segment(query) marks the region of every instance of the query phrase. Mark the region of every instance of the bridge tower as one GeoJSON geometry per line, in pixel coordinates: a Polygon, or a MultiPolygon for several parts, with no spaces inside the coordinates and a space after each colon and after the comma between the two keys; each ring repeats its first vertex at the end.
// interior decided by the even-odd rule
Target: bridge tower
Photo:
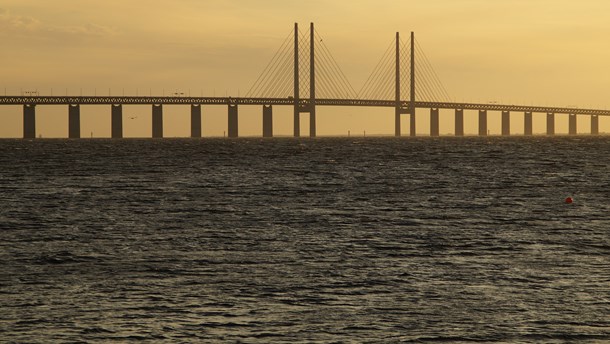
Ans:
{"type": "Polygon", "coordinates": [[[411,32],[411,48],[410,73],[411,71],[410,80],[410,101],[409,105],[410,121],[410,136],[416,136],[416,124],[415,113],[416,109],[415,104],[416,99],[415,86],[415,39],[414,32],[411,32]]]}
{"type": "Polygon", "coordinates": [[[401,114],[404,112],[402,106],[400,96],[401,98],[401,85],[400,81],[401,77],[400,66],[400,33],[396,32],[395,52],[396,56],[395,61],[395,114],[395,136],[401,136],[401,114]]]}
{"type": "Polygon", "coordinates": [[[310,65],[309,72],[310,84],[309,105],[301,105],[300,98],[300,89],[299,48],[299,38],[298,23],[295,23],[294,34],[294,116],[294,137],[300,137],[300,113],[310,113],[310,137],[316,137],[316,124],[315,83],[315,32],[313,21],[310,25],[310,51],[309,61],[310,65]]]}
{"type": "Polygon", "coordinates": [[[400,119],[402,114],[410,114],[410,136],[416,136],[415,103],[416,99],[415,86],[415,43],[414,32],[411,32],[410,61],[410,99],[408,108],[403,108],[401,97],[401,67],[400,63],[401,57],[400,50],[400,33],[396,32],[396,41],[395,54],[396,54],[395,63],[395,136],[401,136],[401,124],[400,119]]]}
{"type": "Polygon", "coordinates": [[[299,38],[298,23],[295,23],[294,30],[294,93],[293,97],[294,105],[294,137],[300,137],[300,114],[299,83],[299,38]]]}
{"type": "Polygon", "coordinates": [[[314,25],[313,21],[310,25],[310,102],[309,106],[310,120],[310,137],[316,137],[316,120],[315,97],[315,56],[314,52],[315,46],[315,36],[314,25]]]}

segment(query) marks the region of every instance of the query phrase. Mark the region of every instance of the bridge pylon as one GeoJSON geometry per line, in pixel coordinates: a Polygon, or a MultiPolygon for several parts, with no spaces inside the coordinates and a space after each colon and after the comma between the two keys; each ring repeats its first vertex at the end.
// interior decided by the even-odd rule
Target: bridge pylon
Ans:
{"type": "Polygon", "coordinates": [[[415,69],[415,39],[414,32],[411,32],[411,38],[410,71],[410,101],[409,105],[410,121],[410,136],[416,136],[416,108],[415,104],[416,100],[416,88],[415,80],[416,82],[415,69]]]}
{"type": "Polygon", "coordinates": [[[294,26],[294,93],[293,97],[294,105],[294,137],[300,137],[300,113],[299,82],[299,38],[298,23],[295,23],[294,26]]]}
{"type": "Polygon", "coordinates": [[[401,136],[401,123],[400,119],[402,114],[410,114],[410,136],[416,136],[416,121],[415,116],[416,106],[416,95],[415,56],[415,41],[414,32],[411,32],[410,51],[410,94],[408,106],[405,108],[401,99],[401,57],[400,34],[399,32],[396,33],[395,60],[395,136],[401,136]]]}
{"type": "Polygon", "coordinates": [[[313,21],[310,25],[309,67],[309,84],[310,88],[309,93],[309,104],[305,105],[301,104],[300,97],[300,76],[299,53],[299,38],[298,23],[295,23],[294,34],[294,106],[294,137],[300,137],[300,113],[310,113],[310,137],[316,137],[316,100],[315,73],[315,32],[313,21]]]}

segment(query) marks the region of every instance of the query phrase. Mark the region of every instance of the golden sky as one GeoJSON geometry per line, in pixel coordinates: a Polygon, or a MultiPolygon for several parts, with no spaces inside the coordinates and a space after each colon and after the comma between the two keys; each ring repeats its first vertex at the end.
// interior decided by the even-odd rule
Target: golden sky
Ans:
{"type": "MultiPolygon", "coordinates": [[[[596,0],[305,0],[162,0],[132,1],[126,0],[2,0],[0,4],[0,91],[12,95],[27,90],[38,90],[41,95],[86,94],[159,94],[178,91],[195,95],[242,95],[247,92],[297,21],[304,31],[311,21],[356,90],[360,88],[398,30],[406,37],[413,32],[454,101],[489,102],[604,108],[610,107],[610,47],[607,42],[610,32],[610,1],[596,0]]],[[[318,112],[318,133],[322,135],[353,133],[393,134],[393,109],[352,109],[320,108],[318,112]]],[[[62,106],[38,106],[37,111],[37,132],[45,137],[67,137],[67,109],[62,106]]],[[[82,106],[82,135],[106,137],[110,134],[110,111],[108,107],[82,106]]],[[[150,136],[150,107],[136,106],[124,109],[125,136],[150,136]]],[[[166,136],[189,136],[189,107],[169,107],[164,108],[166,136]]],[[[0,107],[0,137],[20,137],[22,133],[21,107],[0,107]]],[[[226,128],[226,107],[204,107],[204,136],[222,136],[226,128]]],[[[240,135],[261,135],[261,111],[258,107],[240,107],[240,135]]],[[[288,135],[292,133],[291,108],[277,108],[275,112],[275,133],[288,135]]],[[[428,133],[428,111],[418,110],[418,133],[428,133]]],[[[441,133],[453,132],[452,112],[442,113],[441,133]]],[[[499,133],[499,114],[490,113],[490,131],[499,133]]],[[[513,132],[523,131],[522,114],[514,114],[513,132]]],[[[477,132],[475,117],[467,114],[466,132],[477,132]]],[[[543,115],[535,115],[534,131],[544,132],[543,115]]],[[[567,131],[567,117],[558,116],[558,132],[567,131]]],[[[602,118],[600,130],[610,132],[610,119],[602,118]]],[[[588,131],[588,118],[579,119],[579,131],[588,131]]]]}

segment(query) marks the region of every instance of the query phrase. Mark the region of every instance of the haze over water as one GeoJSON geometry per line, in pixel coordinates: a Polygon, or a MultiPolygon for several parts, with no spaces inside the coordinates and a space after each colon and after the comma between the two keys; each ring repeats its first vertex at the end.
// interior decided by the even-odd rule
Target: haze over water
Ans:
{"type": "Polygon", "coordinates": [[[610,170],[608,166],[609,137],[455,138],[396,138],[85,140],[0,140],[0,340],[6,342],[92,342],[141,340],[167,342],[432,342],[502,341],[507,342],[610,342],[610,170]],[[574,204],[564,204],[566,196],[574,197],[574,204]]]}

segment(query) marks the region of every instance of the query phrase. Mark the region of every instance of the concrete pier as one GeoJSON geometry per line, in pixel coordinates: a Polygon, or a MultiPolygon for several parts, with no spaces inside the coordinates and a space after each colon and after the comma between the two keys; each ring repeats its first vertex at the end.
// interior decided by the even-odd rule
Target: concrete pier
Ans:
{"type": "Polygon", "coordinates": [[[263,105],[263,137],[273,137],[273,109],[271,105],[263,105]]]}
{"type": "Polygon", "coordinates": [[[464,113],[463,109],[456,109],[455,112],[455,136],[464,136],[464,113]]]}
{"type": "Polygon", "coordinates": [[[238,136],[238,106],[234,104],[230,104],[229,106],[228,104],[228,137],[233,138],[237,138],[238,136]]]}
{"type": "Polygon", "coordinates": [[[316,105],[312,106],[310,113],[310,137],[316,137],[317,133],[316,126],[316,119],[315,106],[316,105]]]}
{"type": "Polygon", "coordinates": [[[502,111],[502,136],[509,136],[510,134],[510,112],[508,111],[502,111]]]}
{"type": "Polygon", "coordinates": [[[569,135],[577,135],[577,116],[574,114],[569,114],[569,135]]]}
{"type": "Polygon", "coordinates": [[[69,112],[69,123],[68,138],[80,138],[80,104],[71,104],[68,106],[69,112]]]}
{"type": "Polygon", "coordinates": [[[440,127],[439,116],[439,109],[430,109],[430,136],[439,136],[440,132],[439,125],[440,127]]]}
{"type": "Polygon", "coordinates": [[[485,110],[479,110],[479,136],[487,136],[487,130],[488,132],[487,125],[487,111],[485,110]]]}
{"type": "Polygon", "coordinates": [[[200,104],[191,104],[191,137],[194,138],[201,138],[202,136],[202,108],[200,104]]]}
{"type": "Polygon", "coordinates": [[[591,135],[599,135],[599,116],[595,115],[592,115],[591,118],[591,135]]]}
{"type": "Polygon", "coordinates": [[[160,104],[156,104],[152,105],[152,137],[155,138],[162,138],[163,136],[163,106],[160,104]]]}
{"type": "Polygon", "coordinates": [[[412,109],[413,112],[409,114],[410,124],[410,135],[411,137],[415,137],[416,135],[416,120],[415,109],[412,109]]]}
{"type": "Polygon", "coordinates": [[[553,113],[547,113],[547,129],[546,131],[547,135],[554,135],[555,133],[555,114],[553,113]]]}
{"type": "Polygon", "coordinates": [[[36,137],[36,121],[35,110],[36,104],[24,104],[23,107],[23,138],[28,139],[32,139],[36,137]]]}
{"type": "Polygon", "coordinates": [[[525,112],[524,115],[524,135],[529,136],[533,135],[533,119],[532,112],[525,112]]]}
{"type": "Polygon", "coordinates": [[[401,112],[399,107],[396,107],[395,110],[395,135],[396,137],[400,137],[401,135],[401,121],[400,123],[401,117],[401,112]]]}
{"type": "Polygon", "coordinates": [[[294,125],[293,129],[294,135],[294,137],[300,137],[300,114],[298,106],[295,106],[294,119],[293,117],[294,125]]]}
{"type": "Polygon", "coordinates": [[[111,138],[123,138],[123,134],[122,111],[122,104],[112,104],[111,107],[111,138]]]}

